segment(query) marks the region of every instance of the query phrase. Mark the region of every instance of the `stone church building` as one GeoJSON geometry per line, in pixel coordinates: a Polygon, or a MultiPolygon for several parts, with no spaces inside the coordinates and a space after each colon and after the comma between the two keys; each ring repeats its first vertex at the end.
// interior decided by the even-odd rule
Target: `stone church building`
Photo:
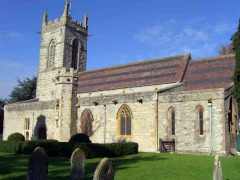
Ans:
{"type": "Polygon", "coordinates": [[[138,142],[140,151],[159,151],[162,141],[175,141],[175,152],[192,153],[213,153],[226,154],[236,146],[236,138],[238,131],[238,121],[236,103],[232,93],[233,87],[232,77],[235,64],[234,55],[229,55],[199,60],[192,60],[190,55],[182,55],[140,62],[115,67],[86,71],[87,55],[88,25],[88,17],[84,16],[81,22],[76,21],[70,16],[68,0],[65,5],[63,14],[58,18],[52,21],[48,19],[48,15],[44,12],[41,34],[40,59],[38,73],[36,99],[5,105],[5,114],[3,138],[6,139],[11,133],[19,132],[25,135],[26,139],[56,139],[60,141],[68,141],[72,135],[82,132],[89,135],[93,143],[108,143],[122,141],[138,142]]]}

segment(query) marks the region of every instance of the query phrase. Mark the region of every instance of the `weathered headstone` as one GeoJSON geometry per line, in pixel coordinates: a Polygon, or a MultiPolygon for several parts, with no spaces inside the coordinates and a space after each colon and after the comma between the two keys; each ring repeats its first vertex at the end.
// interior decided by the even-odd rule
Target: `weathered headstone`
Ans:
{"type": "Polygon", "coordinates": [[[213,176],[213,180],[223,180],[223,176],[222,171],[221,163],[219,159],[219,157],[217,154],[215,157],[214,163],[213,176]]]}
{"type": "Polygon", "coordinates": [[[109,158],[106,158],[102,159],[100,163],[98,165],[94,173],[94,177],[93,180],[114,180],[114,172],[111,160],[107,159],[109,158]]]}
{"type": "Polygon", "coordinates": [[[40,147],[36,147],[31,156],[29,161],[28,168],[27,180],[47,180],[48,178],[48,157],[44,149],[40,147]]]}
{"type": "Polygon", "coordinates": [[[80,148],[76,148],[78,149],[75,149],[71,156],[71,180],[83,180],[84,178],[84,174],[85,172],[84,167],[85,169],[84,165],[86,157],[85,158],[85,154],[80,148]]]}

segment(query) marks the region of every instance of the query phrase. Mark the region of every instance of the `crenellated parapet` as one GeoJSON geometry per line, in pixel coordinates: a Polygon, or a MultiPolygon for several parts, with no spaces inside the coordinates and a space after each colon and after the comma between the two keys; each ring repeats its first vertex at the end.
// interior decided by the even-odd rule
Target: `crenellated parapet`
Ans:
{"type": "Polygon", "coordinates": [[[42,22],[42,32],[47,32],[51,31],[60,27],[67,26],[75,29],[80,32],[87,34],[88,30],[88,16],[83,16],[82,21],[75,20],[71,17],[70,12],[70,2],[68,1],[66,1],[63,14],[62,15],[62,16],[55,19],[51,20],[48,19],[48,13],[45,11],[43,15],[42,22]]]}

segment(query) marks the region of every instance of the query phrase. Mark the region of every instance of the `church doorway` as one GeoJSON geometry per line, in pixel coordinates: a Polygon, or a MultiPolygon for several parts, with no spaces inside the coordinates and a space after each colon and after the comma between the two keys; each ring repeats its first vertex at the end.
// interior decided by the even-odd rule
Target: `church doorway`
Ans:
{"type": "Polygon", "coordinates": [[[92,124],[94,120],[93,117],[91,110],[87,109],[86,109],[82,112],[80,120],[80,125],[81,133],[88,135],[89,137],[93,135],[92,124]]]}
{"type": "Polygon", "coordinates": [[[46,117],[42,115],[41,115],[37,118],[37,122],[34,130],[34,137],[38,140],[43,140],[47,139],[47,130],[46,121],[46,117]]]}

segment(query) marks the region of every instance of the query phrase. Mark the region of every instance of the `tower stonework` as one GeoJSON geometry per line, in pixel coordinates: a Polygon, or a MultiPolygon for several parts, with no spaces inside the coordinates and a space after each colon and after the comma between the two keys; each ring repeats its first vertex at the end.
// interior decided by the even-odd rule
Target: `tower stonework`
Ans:
{"type": "Polygon", "coordinates": [[[43,17],[41,35],[40,58],[38,73],[37,94],[37,98],[42,101],[54,100],[59,97],[59,95],[56,89],[57,84],[56,83],[57,79],[61,76],[64,69],[70,72],[70,69],[73,69],[73,75],[78,72],[84,71],[86,70],[87,52],[88,23],[88,17],[84,16],[82,22],[74,21],[70,15],[69,8],[69,3],[67,0],[66,2],[62,16],[52,21],[48,20],[48,16],[46,12],[44,13],[43,17]]]}
{"type": "Polygon", "coordinates": [[[48,20],[48,16],[46,11],[43,16],[41,35],[40,60],[37,85],[37,94],[36,96],[39,101],[55,101],[56,107],[56,117],[50,118],[54,120],[59,127],[56,133],[60,140],[66,141],[74,133],[76,133],[74,129],[76,129],[74,125],[77,111],[76,108],[76,96],[78,73],[86,70],[87,52],[88,22],[88,17],[84,15],[82,22],[74,21],[70,15],[69,5],[70,5],[68,1],[66,1],[62,16],[52,21],[48,20]]]}

